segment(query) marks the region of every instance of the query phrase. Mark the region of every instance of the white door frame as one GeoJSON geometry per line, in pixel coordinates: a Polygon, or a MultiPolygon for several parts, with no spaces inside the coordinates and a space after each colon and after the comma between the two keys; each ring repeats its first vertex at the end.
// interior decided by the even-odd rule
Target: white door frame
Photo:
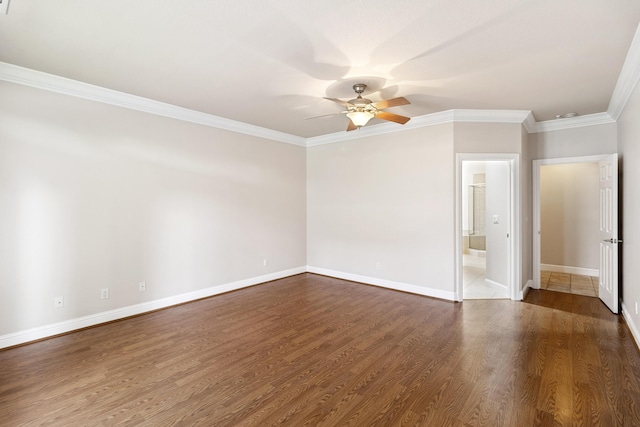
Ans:
{"type": "Polygon", "coordinates": [[[557,158],[534,160],[532,169],[533,175],[533,202],[532,200],[533,210],[532,214],[533,220],[533,288],[540,289],[541,246],[540,239],[541,218],[540,211],[540,171],[542,166],[549,165],[574,164],[581,163],[597,163],[608,158],[610,154],[605,155],[599,155],[572,157],[557,158]]]}
{"type": "Polygon", "coordinates": [[[520,188],[519,169],[520,155],[516,153],[456,153],[455,216],[455,285],[454,300],[463,302],[463,267],[462,248],[463,237],[462,214],[462,161],[508,161],[510,173],[510,227],[509,234],[510,238],[509,253],[509,280],[507,284],[509,295],[512,300],[520,300],[523,296],[522,287],[517,285],[521,276],[520,219],[520,188]]]}

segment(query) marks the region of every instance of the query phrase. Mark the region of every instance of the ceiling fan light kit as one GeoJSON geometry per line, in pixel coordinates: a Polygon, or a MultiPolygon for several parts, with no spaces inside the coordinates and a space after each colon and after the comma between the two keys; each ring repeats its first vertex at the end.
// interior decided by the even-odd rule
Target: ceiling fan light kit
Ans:
{"type": "Polygon", "coordinates": [[[346,115],[352,122],[356,127],[361,127],[366,125],[370,119],[372,119],[375,115],[374,113],[367,111],[349,111],[346,115]]]}
{"type": "Polygon", "coordinates": [[[324,98],[346,107],[346,111],[337,114],[345,114],[350,120],[347,131],[354,130],[366,125],[373,117],[401,124],[404,124],[410,120],[410,117],[401,116],[381,110],[391,107],[410,104],[406,98],[401,97],[375,102],[361,96],[366,89],[367,85],[361,83],[352,85],[357,97],[348,101],[344,101],[334,98],[324,98]]]}

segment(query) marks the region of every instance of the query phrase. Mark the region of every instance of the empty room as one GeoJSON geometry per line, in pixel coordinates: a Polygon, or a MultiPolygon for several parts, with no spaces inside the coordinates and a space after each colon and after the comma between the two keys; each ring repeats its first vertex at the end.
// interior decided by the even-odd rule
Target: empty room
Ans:
{"type": "Polygon", "coordinates": [[[625,0],[360,1],[157,1],[115,2],[0,0],[0,426],[530,426],[640,426],[640,191],[640,2],[625,0]]]}

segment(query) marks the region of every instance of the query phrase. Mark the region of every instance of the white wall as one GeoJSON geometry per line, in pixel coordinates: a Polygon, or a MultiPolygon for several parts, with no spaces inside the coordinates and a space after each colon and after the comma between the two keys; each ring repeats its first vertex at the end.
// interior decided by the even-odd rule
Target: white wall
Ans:
{"type": "Polygon", "coordinates": [[[520,124],[459,122],[454,124],[455,152],[458,153],[521,153],[521,140],[522,136],[520,124]]]}
{"type": "Polygon", "coordinates": [[[486,161],[486,241],[487,248],[486,271],[486,279],[506,287],[509,282],[509,239],[507,235],[510,231],[510,169],[508,161],[486,161]],[[498,216],[497,225],[493,220],[494,215],[498,216]]]}
{"type": "Polygon", "coordinates": [[[308,264],[313,268],[354,275],[360,278],[374,278],[414,286],[416,291],[453,299],[454,285],[454,164],[452,124],[445,124],[307,148],[307,160],[308,264]]]}
{"type": "Polygon", "coordinates": [[[312,271],[384,285],[391,284],[395,287],[445,298],[453,298],[455,290],[454,251],[455,153],[520,153],[523,144],[520,124],[456,123],[435,126],[307,148],[308,263],[312,271]]]}
{"type": "Polygon", "coordinates": [[[622,188],[622,220],[620,225],[621,231],[620,235],[624,243],[620,245],[623,261],[622,290],[622,304],[625,318],[634,334],[636,341],[640,346],[640,316],[636,310],[636,305],[640,305],[640,221],[640,192],[637,187],[640,182],[640,123],[640,86],[636,86],[618,121],[618,151],[621,155],[622,188]]]}
{"type": "Polygon", "coordinates": [[[305,148],[299,147],[169,119],[7,83],[0,83],[0,305],[0,336],[110,310],[304,266],[306,262],[305,148]],[[53,309],[54,296],[65,296],[65,308],[53,309]],[[110,288],[110,299],[100,299],[100,288],[110,288]],[[138,281],[147,281],[147,291],[141,294],[137,289],[138,281]],[[263,258],[268,258],[268,267],[263,267],[263,258]]]}
{"type": "Polygon", "coordinates": [[[529,153],[532,160],[541,159],[547,159],[567,157],[574,157],[617,153],[617,130],[616,123],[607,123],[609,124],[593,125],[589,126],[530,134],[528,139],[529,153]]]}
{"type": "MultiPolygon", "coordinates": [[[[616,122],[598,125],[529,134],[527,138],[528,144],[526,155],[530,158],[528,162],[523,162],[523,167],[531,168],[532,160],[588,156],[609,154],[617,152],[617,129],[616,122]]],[[[531,252],[528,258],[533,259],[533,249],[532,244],[526,246],[531,252]]],[[[529,199],[530,204],[526,212],[532,215],[532,199],[529,199]]],[[[531,231],[527,234],[533,239],[532,223],[530,222],[531,231]]],[[[530,169],[527,175],[529,181],[532,174],[530,169]]],[[[534,183],[529,183],[530,188],[534,183]]]]}
{"type": "Polygon", "coordinates": [[[514,236],[517,254],[517,267],[519,271],[516,276],[521,282],[516,284],[522,291],[532,278],[532,259],[531,255],[532,237],[532,225],[530,220],[532,187],[530,176],[531,172],[528,134],[521,124],[489,123],[454,123],[455,153],[479,153],[518,154],[520,158],[517,172],[519,183],[519,200],[514,201],[519,208],[519,215],[516,215],[514,227],[518,231],[518,235],[514,236]]]}
{"type": "Polygon", "coordinates": [[[540,170],[541,264],[598,270],[599,266],[599,169],[597,163],[573,163],[575,164],[543,165],[540,170]]]}

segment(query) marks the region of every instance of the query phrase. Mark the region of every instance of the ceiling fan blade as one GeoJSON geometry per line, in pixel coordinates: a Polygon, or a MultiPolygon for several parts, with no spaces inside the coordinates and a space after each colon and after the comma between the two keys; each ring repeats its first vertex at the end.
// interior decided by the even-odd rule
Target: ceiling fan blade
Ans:
{"type": "Polygon", "coordinates": [[[409,117],[402,116],[387,112],[383,111],[378,111],[375,117],[379,119],[395,122],[400,124],[404,124],[408,122],[410,119],[409,117]]]}
{"type": "Polygon", "coordinates": [[[379,109],[383,109],[398,106],[410,104],[410,103],[406,98],[402,97],[398,97],[392,99],[376,102],[372,104],[374,108],[379,109]]]}
{"type": "Polygon", "coordinates": [[[356,127],[351,120],[349,120],[348,125],[346,130],[348,131],[352,131],[357,129],[357,125],[356,127]]]}
{"type": "Polygon", "coordinates": [[[343,111],[341,112],[328,114],[316,116],[308,117],[305,118],[305,120],[314,119],[324,117],[333,116],[338,115],[345,114],[349,111],[343,111]]]}
{"type": "Polygon", "coordinates": [[[353,105],[351,104],[350,103],[336,98],[332,98],[324,97],[324,99],[332,101],[346,107],[353,105]]]}

